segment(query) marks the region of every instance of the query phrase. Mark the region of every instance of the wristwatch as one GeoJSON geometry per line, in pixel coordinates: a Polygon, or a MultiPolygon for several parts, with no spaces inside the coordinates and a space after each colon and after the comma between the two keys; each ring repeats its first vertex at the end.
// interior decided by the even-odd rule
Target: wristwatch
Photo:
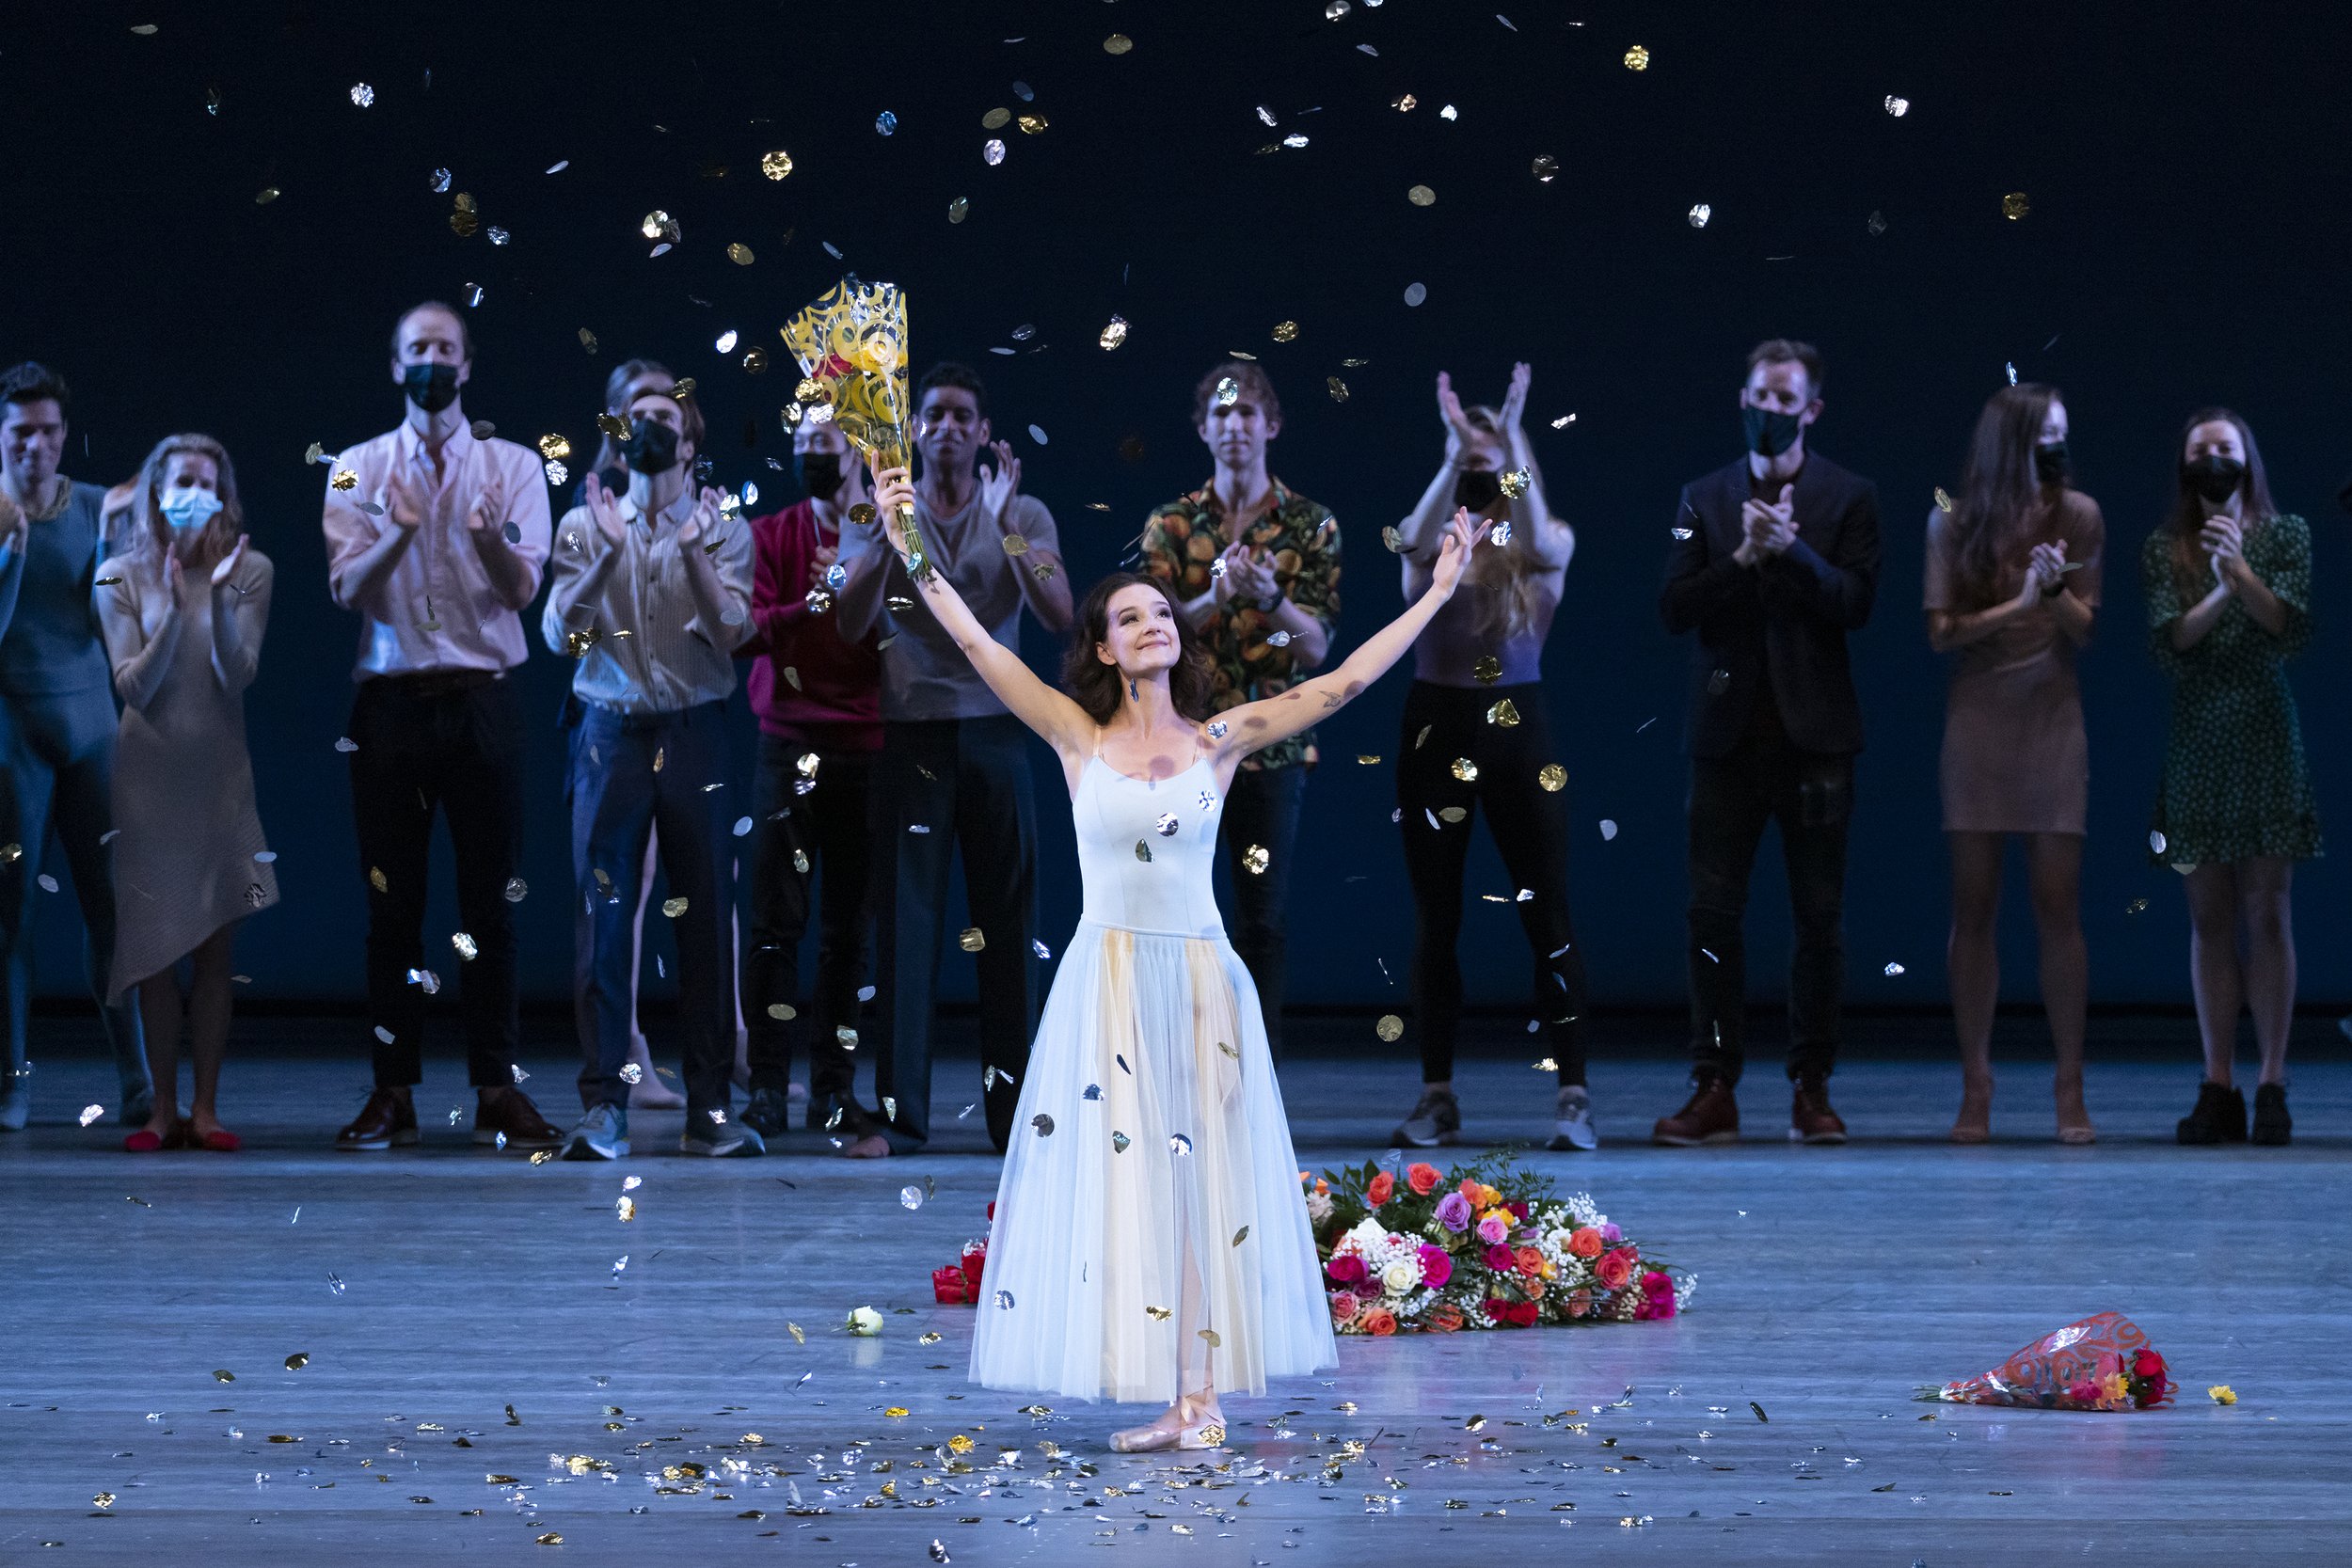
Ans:
{"type": "Polygon", "coordinates": [[[1261,614],[1273,614],[1284,601],[1284,592],[1278,586],[1273,594],[1256,601],[1255,607],[1261,614]]]}

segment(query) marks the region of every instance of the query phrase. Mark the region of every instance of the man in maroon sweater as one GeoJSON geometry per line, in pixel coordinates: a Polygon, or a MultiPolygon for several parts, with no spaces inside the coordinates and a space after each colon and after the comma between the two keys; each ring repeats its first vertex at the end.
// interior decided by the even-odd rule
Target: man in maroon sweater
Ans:
{"type": "Polygon", "coordinates": [[[869,853],[867,794],[871,764],[882,744],[878,634],[845,641],[832,605],[847,579],[838,548],[844,512],[866,499],[863,467],[833,423],[807,421],[795,434],[795,471],[807,499],[752,521],[755,562],[748,693],[761,730],[754,800],[752,924],[742,979],[752,1091],[742,1120],[767,1137],[786,1130],[791,1039],[796,1031],[807,1038],[811,1078],[806,1127],[823,1129],[840,1110],[840,1127],[856,1137],[871,1119],[854,1101],[854,1033],[867,954],[869,853]],[[824,880],[813,1005],[800,1012],[798,957],[820,869],[824,880]]]}

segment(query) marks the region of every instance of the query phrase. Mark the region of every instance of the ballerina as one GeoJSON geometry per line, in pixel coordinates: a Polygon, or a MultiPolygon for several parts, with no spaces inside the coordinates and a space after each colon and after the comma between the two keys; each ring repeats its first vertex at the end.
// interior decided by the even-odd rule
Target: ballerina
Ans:
{"type": "MultiPolygon", "coordinates": [[[[1329,673],[1205,721],[1211,675],[1205,655],[1161,583],[1123,573],[1100,581],[1085,599],[1058,692],[986,633],[942,574],[925,573],[921,594],[996,696],[1057,752],[1073,800],[1085,904],[1041,1015],[1002,1174],[970,1370],[986,1387],[1168,1404],[1156,1421],[1112,1435],[1117,1451],[1219,1449],[1225,1439],[1220,1392],[1263,1394],[1267,1375],[1301,1375],[1336,1363],[1336,1346],[1255,989],[1223,931],[1211,881],[1223,797],[1244,757],[1327,718],[1392,666],[1453,594],[1486,526],[1458,512],[1443,540],[1427,592],[1329,673]]],[[[876,503],[903,559],[897,509],[914,499],[903,467],[875,475],[876,503]]],[[[1241,874],[1263,871],[1263,851],[1251,847],[1241,874]]]]}

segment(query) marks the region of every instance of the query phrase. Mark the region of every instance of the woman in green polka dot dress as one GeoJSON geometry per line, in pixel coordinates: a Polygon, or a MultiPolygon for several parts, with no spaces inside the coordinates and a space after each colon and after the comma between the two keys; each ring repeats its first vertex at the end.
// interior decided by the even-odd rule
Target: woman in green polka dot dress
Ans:
{"type": "Polygon", "coordinates": [[[2312,546],[2304,519],[2275,513],[2253,436],[2242,418],[2212,407],[2190,416],[2179,450],[2179,497],[2171,516],[2145,544],[2141,566],[2154,657],[2175,682],[2170,734],[2151,842],[2158,861],[2184,870],[2192,927],[2192,979],[2206,1067],[2197,1103],[2176,1131],[2184,1145],[2243,1141],[2249,1137],[2245,1097],[2232,1084],[2232,1057],[2240,1006],[2251,1009],[2261,1062],[2250,1136],[2256,1144],[2284,1145],[2292,1132],[2285,1097],[2285,1055],[2296,982],[2289,901],[2293,863],[2321,853],[2315,803],[2283,663],[2308,641],[2312,546]]]}

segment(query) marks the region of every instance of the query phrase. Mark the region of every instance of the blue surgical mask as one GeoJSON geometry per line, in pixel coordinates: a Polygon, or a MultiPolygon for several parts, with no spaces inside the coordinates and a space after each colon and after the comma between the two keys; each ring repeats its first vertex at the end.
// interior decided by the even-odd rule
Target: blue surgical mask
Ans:
{"type": "Polygon", "coordinates": [[[202,530],[224,508],[220,498],[211,490],[194,486],[167,490],[162,501],[162,510],[167,521],[176,531],[192,533],[202,530]]]}

